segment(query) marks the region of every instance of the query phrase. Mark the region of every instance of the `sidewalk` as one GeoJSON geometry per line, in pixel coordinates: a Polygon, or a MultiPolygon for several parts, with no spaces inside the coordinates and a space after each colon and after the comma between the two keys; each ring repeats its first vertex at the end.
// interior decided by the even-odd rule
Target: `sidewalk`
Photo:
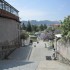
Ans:
{"type": "Polygon", "coordinates": [[[57,61],[49,60],[51,61],[40,61],[40,62],[36,70],[70,70],[70,66],[68,66],[65,64],[61,63],[57,61]]]}
{"type": "Polygon", "coordinates": [[[30,56],[30,54],[32,50],[32,46],[28,45],[30,46],[25,47],[21,47],[16,49],[8,58],[10,59],[8,60],[28,60],[30,56]]]}

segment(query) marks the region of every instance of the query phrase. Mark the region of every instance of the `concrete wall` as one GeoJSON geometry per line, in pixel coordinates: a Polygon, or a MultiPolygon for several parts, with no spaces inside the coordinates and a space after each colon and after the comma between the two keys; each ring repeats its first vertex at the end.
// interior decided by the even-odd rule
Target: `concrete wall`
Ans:
{"type": "Polygon", "coordinates": [[[5,57],[13,50],[18,47],[19,37],[20,33],[19,26],[19,22],[18,22],[15,20],[4,18],[0,17],[0,59],[4,58],[5,57]]]}
{"type": "Polygon", "coordinates": [[[57,41],[57,45],[55,41],[55,47],[57,47],[57,50],[59,54],[56,54],[59,56],[57,56],[59,60],[65,63],[66,63],[70,64],[70,42],[68,41],[65,42],[61,40],[57,41]]]}
{"type": "Polygon", "coordinates": [[[13,40],[18,37],[19,32],[19,28],[18,27],[19,23],[17,21],[9,19],[3,18],[0,17],[0,42],[3,42],[7,40],[9,41],[13,40]]]}

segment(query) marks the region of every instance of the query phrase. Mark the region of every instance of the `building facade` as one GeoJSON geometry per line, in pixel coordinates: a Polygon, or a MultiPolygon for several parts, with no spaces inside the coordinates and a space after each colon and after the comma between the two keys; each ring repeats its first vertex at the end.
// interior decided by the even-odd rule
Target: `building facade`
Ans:
{"type": "Polygon", "coordinates": [[[15,8],[5,1],[4,0],[0,0],[0,59],[6,58],[10,53],[11,52],[16,48],[19,47],[20,39],[20,23],[18,13],[19,11],[15,9],[15,8]]]}

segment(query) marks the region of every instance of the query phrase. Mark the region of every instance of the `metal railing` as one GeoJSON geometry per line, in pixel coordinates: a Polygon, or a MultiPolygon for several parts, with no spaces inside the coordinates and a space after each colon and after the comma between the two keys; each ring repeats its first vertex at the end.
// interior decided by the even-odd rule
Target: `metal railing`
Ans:
{"type": "Polygon", "coordinates": [[[18,13],[19,11],[15,9],[15,8],[5,1],[4,0],[0,0],[0,9],[4,10],[13,14],[17,16],[18,16],[18,13]]]}

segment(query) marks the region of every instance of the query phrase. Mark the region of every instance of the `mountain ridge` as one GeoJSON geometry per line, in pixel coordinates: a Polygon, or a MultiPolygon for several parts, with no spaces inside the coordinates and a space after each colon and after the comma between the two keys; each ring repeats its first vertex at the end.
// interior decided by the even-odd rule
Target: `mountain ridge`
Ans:
{"type": "MultiPolygon", "coordinates": [[[[30,20],[30,23],[34,25],[39,25],[44,24],[49,25],[56,24],[60,24],[60,22],[58,21],[56,21],[44,20],[39,21],[35,20],[30,20]]],[[[24,21],[26,20],[20,22],[23,23],[26,25],[28,24],[28,21],[24,21]]]]}

